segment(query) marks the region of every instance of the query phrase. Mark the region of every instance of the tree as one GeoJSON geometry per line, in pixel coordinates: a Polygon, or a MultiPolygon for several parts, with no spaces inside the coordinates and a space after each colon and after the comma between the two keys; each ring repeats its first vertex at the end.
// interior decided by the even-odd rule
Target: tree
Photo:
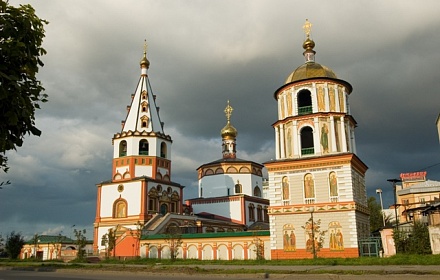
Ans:
{"type": "Polygon", "coordinates": [[[22,248],[25,243],[23,236],[19,233],[14,232],[13,230],[6,238],[5,249],[10,259],[17,259],[20,254],[22,248]]]}
{"type": "Polygon", "coordinates": [[[384,218],[382,210],[381,205],[377,202],[375,197],[369,197],[368,200],[368,206],[370,214],[370,232],[376,232],[379,230],[383,228],[384,220],[384,218]]]}
{"type": "Polygon", "coordinates": [[[0,0],[0,30],[1,34],[0,39],[0,120],[0,167],[4,172],[8,172],[7,158],[5,155],[6,151],[15,149],[22,146],[25,134],[40,136],[42,131],[35,127],[35,110],[40,108],[39,102],[47,102],[47,95],[43,93],[44,89],[41,83],[36,77],[39,68],[45,64],[39,58],[47,52],[41,47],[45,34],[44,25],[49,23],[35,15],[35,10],[29,5],[21,5],[17,8],[9,5],[6,1],[0,0]]]}
{"type": "Polygon", "coordinates": [[[174,262],[177,258],[179,252],[179,248],[180,248],[183,242],[181,238],[181,235],[180,228],[174,225],[172,225],[167,228],[165,242],[169,245],[170,249],[170,253],[171,261],[173,261],[174,262]]]}
{"type": "Polygon", "coordinates": [[[429,231],[427,226],[421,222],[415,221],[413,227],[411,231],[407,231],[394,229],[393,233],[393,237],[395,244],[397,253],[422,254],[432,254],[429,235],[429,231]]]}
{"type": "Polygon", "coordinates": [[[85,249],[84,249],[87,243],[87,240],[85,236],[86,232],[86,230],[85,229],[81,230],[74,229],[74,232],[76,240],[75,243],[78,247],[77,259],[80,260],[84,260],[85,256],[85,249]]]}
{"type": "Polygon", "coordinates": [[[301,227],[305,229],[308,235],[308,239],[306,242],[306,250],[311,252],[312,253],[314,258],[316,258],[317,254],[320,250],[323,247],[325,234],[327,233],[327,230],[321,230],[321,218],[314,222],[313,216],[311,216],[304,226],[301,227]]]}
{"type": "Polygon", "coordinates": [[[139,255],[138,251],[139,251],[140,244],[140,240],[142,236],[142,232],[144,227],[145,227],[146,222],[142,223],[141,221],[137,221],[136,224],[133,224],[136,226],[136,230],[134,230],[130,229],[130,235],[135,238],[136,242],[137,243],[132,245],[135,247],[135,252],[133,253],[137,256],[139,255]]]}

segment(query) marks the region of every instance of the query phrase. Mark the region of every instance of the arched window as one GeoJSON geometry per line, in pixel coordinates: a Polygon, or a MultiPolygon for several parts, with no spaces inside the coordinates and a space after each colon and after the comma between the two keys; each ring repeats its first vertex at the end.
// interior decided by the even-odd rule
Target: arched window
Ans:
{"type": "Polygon", "coordinates": [[[264,218],[264,222],[269,222],[268,208],[266,205],[263,210],[264,218]]]}
{"type": "Polygon", "coordinates": [[[119,199],[115,201],[113,207],[113,217],[116,218],[123,218],[127,217],[127,202],[123,199],[119,199]]]}
{"type": "Polygon", "coordinates": [[[303,127],[300,132],[301,138],[301,155],[305,155],[314,154],[314,147],[313,134],[313,130],[311,127],[307,126],[305,127],[303,127]]]}
{"type": "Polygon", "coordinates": [[[167,146],[165,142],[162,142],[161,145],[160,155],[162,158],[166,158],[167,156],[167,146]]]}
{"type": "Polygon", "coordinates": [[[141,127],[143,128],[147,128],[148,126],[149,118],[147,116],[143,116],[141,119],[141,127]]]}
{"type": "Polygon", "coordinates": [[[127,155],[127,142],[124,140],[120,142],[119,147],[119,157],[122,157],[127,155]]]}
{"type": "Polygon", "coordinates": [[[312,113],[312,100],[310,91],[307,90],[303,90],[299,92],[297,96],[298,106],[298,114],[301,115],[308,114],[312,113]]]}
{"type": "Polygon", "coordinates": [[[149,144],[147,140],[143,139],[141,141],[140,139],[139,146],[139,155],[148,155],[149,153],[149,144]]]}
{"type": "Polygon", "coordinates": [[[160,210],[160,214],[164,215],[168,213],[168,205],[164,203],[162,205],[161,203],[160,210]]]}
{"type": "Polygon", "coordinates": [[[249,221],[255,221],[255,208],[254,204],[250,203],[252,204],[249,204],[248,208],[249,214],[249,221]]]}
{"type": "Polygon", "coordinates": [[[242,193],[242,186],[237,179],[237,184],[235,186],[235,194],[239,194],[242,193]]]}
{"type": "Polygon", "coordinates": [[[141,105],[142,107],[142,112],[147,113],[148,111],[148,103],[144,101],[144,103],[143,101],[141,105]]]}
{"type": "Polygon", "coordinates": [[[263,210],[261,205],[258,205],[257,208],[257,221],[263,221],[263,215],[262,211],[263,213],[262,209],[263,210]]]}
{"type": "Polygon", "coordinates": [[[257,186],[254,187],[254,192],[253,192],[254,194],[253,195],[257,197],[261,197],[261,191],[259,187],[257,186]]]}

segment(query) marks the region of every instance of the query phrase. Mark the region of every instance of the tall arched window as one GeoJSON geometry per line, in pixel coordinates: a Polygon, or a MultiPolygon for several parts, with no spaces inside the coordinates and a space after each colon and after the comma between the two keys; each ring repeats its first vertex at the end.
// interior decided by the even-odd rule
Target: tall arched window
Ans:
{"type": "Polygon", "coordinates": [[[249,214],[249,221],[255,221],[255,208],[254,204],[250,203],[252,204],[249,204],[248,208],[249,214]]]}
{"type": "Polygon", "coordinates": [[[257,221],[263,221],[263,210],[261,205],[258,205],[257,208],[257,221]]]}
{"type": "Polygon", "coordinates": [[[301,138],[301,155],[315,154],[314,153],[314,147],[313,134],[313,130],[311,127],[307,126],[305,127],[303,127],[300,132],[301,138]]]}
{"type": "Polygon", "coordinates": [[[261,197],[261,191],[259,187],[257,186],[255,186],[254,189],[254,194],[253,195],[257,197],[261,197]]]}
{"type": "Polygon", "coordinates": [[[139,155],[148,155],[149,153],[149,144],[147,140],[146,139],[142,139],[141,141],[140,139],[139,146],[139,155]]]}
{"type": "Polygon", "coordinates": [[[242,193],[242,186],[237,179],[237,184],[235,184],[235,194],[239,194],[242,193]]]}
{"type": "Polygon", "coordinates": [[[116,218],[123,218],[127,217],[127,202],[123,199],[119,199],[114,202],[113,211],[113,217],[116,218]]]}
{"type": "Polygon", "coordinates": [[[161,145],[160,155],[162,158],[166,158],[167,156],[167,146],[165,142],[162,142],[161,145]]]}
{"type": "Polygon", "coordinates": [[[307,90],[303,90],[299,92],[297,96],[298,106],[298,114],[301,115],[308,114],[312,113],[312,100],[310,91],[307,90]]]}
{"type": "Polygon", "coordinates": [[[120,142],[119,147],[119,157],[126,156],[127,154],[127,142],[124,140],[120,142]]]}

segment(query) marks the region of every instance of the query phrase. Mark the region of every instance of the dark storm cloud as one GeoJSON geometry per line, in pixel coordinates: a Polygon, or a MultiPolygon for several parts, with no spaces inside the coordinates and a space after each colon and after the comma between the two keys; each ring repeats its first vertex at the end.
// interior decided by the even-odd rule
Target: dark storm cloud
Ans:
{"type": "MultiPolygon", "coordinates": [[[[220,131],[226,123],[224,109],[229,99],[234,110],[231,121],[238,130],[238,157],[263,162],[274,158],[274,132],[271,126],[277,119],[277,107],[273,94],[291,72],[304,62],[302,44],[304,37],[302,26],[307,17],[312,23],[312,36],[316,44],[316,61],[333,69],[339,77],[353,85],[354,90],[350,97],[351,112],[358,123],[356,138],[358,155],[370,168],[366,176],[368,195],[375,195],[375,188],[383,188],[385,207],[392,203],[392,188],[386,179],[398,177],[401,172],[416,171],[440,163],[440,153],[435,121],[439,112],[440,37],[435,35],[440,26],[438,1],[424,1],[424,5],[411,1],[387,1],[377,1],[307,1],[303,3],[288,1],[125,1],[123,5],[117,1],[30,1],[39,16],[49,20],[44,46],[49,53],[42,58],[45,63],[39,74],[49,96],[49,102],[43,105],[37,116],[37,126],[44,132],[41,137],[27,137],[24,146],[16,152],[9,153],[11,170],[1,176],[0,180],[10,180],[14,183],[0,191],[0,230],[4,235],[14,229],[30,235],[36,232],[70,233],[74,224],[91,232],[95,212],[96,184],[111,177],[112,137],[119,130],[139,78],[139,68],[144,38],[148,43],[149,75],[165,129],[173,138],[172,160],[173,180],[185,185],[185,199],[196,195],[197,177],[195,169],[202,164],[221,157],[220,131]]],[[[429,179],[440,180],[440,164],[427,169],[429,179]]],[[[9,1],[14,6],[20,1],[9,1]]]]}

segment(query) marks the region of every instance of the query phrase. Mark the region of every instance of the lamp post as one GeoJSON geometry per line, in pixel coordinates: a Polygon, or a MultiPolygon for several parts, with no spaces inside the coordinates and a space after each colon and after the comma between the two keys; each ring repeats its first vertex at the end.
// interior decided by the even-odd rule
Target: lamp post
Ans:
{"type": "Polygon", "coordinates": [[[315,234],[314,229],[315,231],[314,222],[313,214],[314,210],[314,207],[310,207],[309,210],[311,214],[311,223],[312,239],[312,249],[313,257],[315,260],[317,256],[316,255],[315,238],[315,234]]]}
{"type": "Polygon", "coordinates": [[[396,221],[396,230],[400,229],[399,228],[399,223],[397,211],[397,199],[396,184],[397,182],[401,182],[401,180],[399,179],[388,179],[387,181],[393,184],[394,198],[395,217],[396,221]]]}
{"type": "Polygon", "coordinates": [[[382,189],[376,189],[376,193],[378,193],[380,198],[381,209],[383,221],[383,225],[385,228],[385,216],[383,208],[382,192],[382,189]]]}

